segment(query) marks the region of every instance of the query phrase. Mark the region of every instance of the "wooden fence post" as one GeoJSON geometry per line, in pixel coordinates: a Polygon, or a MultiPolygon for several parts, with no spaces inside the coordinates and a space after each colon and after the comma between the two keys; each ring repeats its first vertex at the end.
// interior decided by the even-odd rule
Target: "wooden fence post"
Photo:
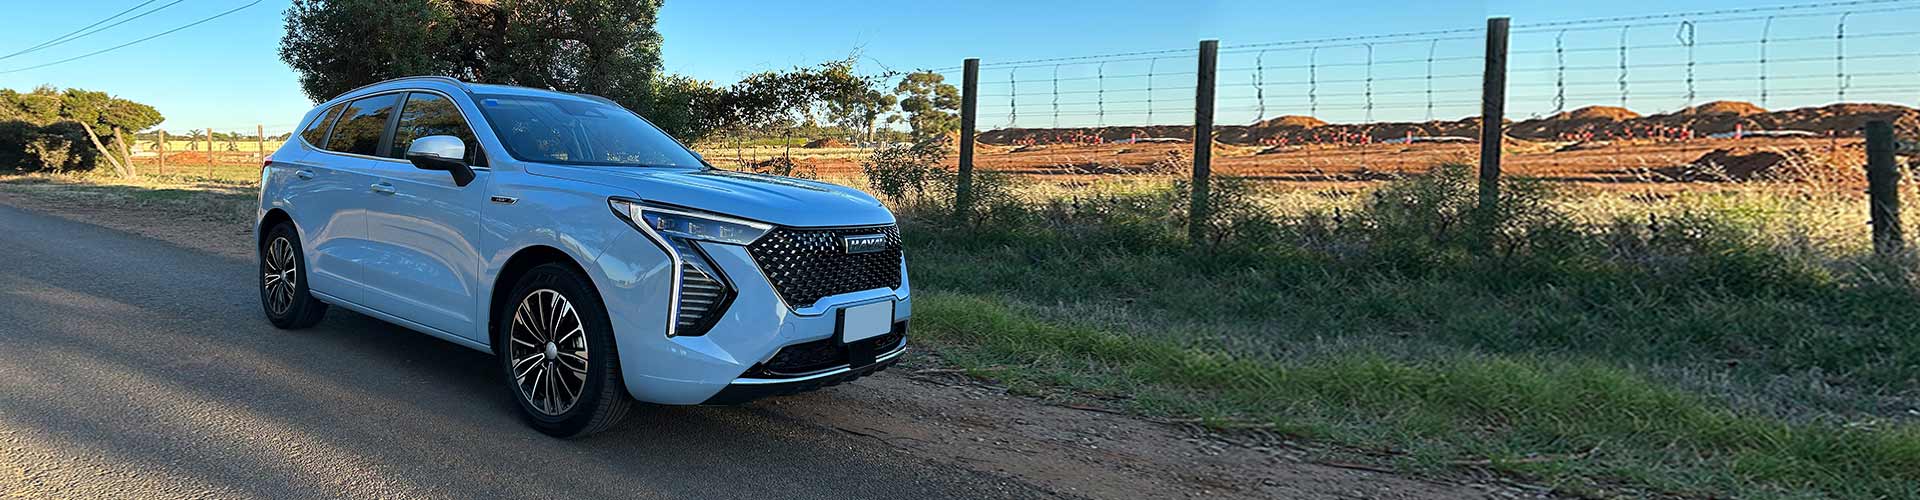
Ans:
{"type": "Polygon", "coordinates": [[[1904,245],[1903,229],[1901,225],[1898,183],[1900,175],[1895,159],[1895,145],[1893,129],[1889,122],[1880,120],[1868,121],[1865,126],[1867,159],[1866,168],[1873,242],[1876,253],[1883,255],[1891,255],[1900,251],[1904,245]]]}
{"type": "Polygon", "coordinates": [[[1218,44],[1218,40],[1202,40],[1199,45],[1193,137],[1193,157],[1189,228],[1189,239],[1194,242],[1205,241],[1207,221],[1210,216],[1210,171],[1212,154],[1218,44]]]}
{"type": "Polygon", "coordinates": [[[256,124],[256,134],[257,144],[256,159],[264,161],[266,157],[267,153],[265,150],[266,139],[264,135],[264,128],[263,124],[256,124]]]}
{"type": "Polygon", "coordinates": [[[1498,204],[1499,196],[1499,183],[1504,134],[1504,108],[1506,89],[1508,44],[1510,19],[1505,17],[1488,18],[1482,94],[1481,141],[1479,180],[1479,204],[1483,213],[1491,214],[1498,204]]]}
{"type": "Polygon", "coordinates": [[[166,131],[163,129],[157,131],[157,141],[156,145],[157,157],[157,167],[160,175],[165,176],[167,144],[168,141],[166,131]]]}
{"type": "Polygon", "coordinates": [[[974,166],[974,146],[976,135],[978,95],[979,58],[966,58],[963,64],[962,98],[961,109],[961,131],[959,139],[959,159],[955,198],[955,218],[962,224],[967,223],[970,217],[972,198],[972,178],[974,166]]]}
{"type": "Polygon", "coordinates": [[[215,158],[213,146],[213,130],[210,128],[204,129],[205,148],[208,158],[207,177],[212,178],[215,173],[214,167],[217,162],[215,158]]]}

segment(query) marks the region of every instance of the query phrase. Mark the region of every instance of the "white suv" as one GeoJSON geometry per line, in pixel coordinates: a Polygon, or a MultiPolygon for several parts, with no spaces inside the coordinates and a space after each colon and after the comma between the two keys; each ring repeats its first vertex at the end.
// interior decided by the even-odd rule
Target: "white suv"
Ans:
{"type": "Polygon", "coordinates": [[[332,304],[496,355],[500,377],[533,427],[566,438],[604,430],[619,420],[634,399],[661,404],[721,404],[833,385],[883,369],[903,354],[911,302],[898,231],[893,215],[872,197],[853,189],[819,182],[718,170],[638,116],[603,98],[524,88],[464,83],[444,77],[416,77],[373,84],[332,99],[306,114],[300,133],[272,155],[263,172],[257,227],[261,298],[267,318],[282,329],[312,326],[332,304]]]}

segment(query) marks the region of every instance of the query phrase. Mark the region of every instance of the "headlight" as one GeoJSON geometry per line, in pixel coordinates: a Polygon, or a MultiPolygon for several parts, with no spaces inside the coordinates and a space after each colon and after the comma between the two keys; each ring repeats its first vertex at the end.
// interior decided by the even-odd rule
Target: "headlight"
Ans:
{"type": "Polygon", "coordinates": [[[664,207],[626,200],[612,199],[609,203],[615,212],[627,217],[629,221],[642,225],[662,236],[740,245],[748,245],[771,230],[771,225],[681,209],[664,207]]]}
{"type": "Polygon", "coordinates": [[[693,241],[699,240],[725,244],[748,245],[771,230],[771,225],[681,209],[657,206],[629,200],[611,199],[610,206],[613,211],[644,232],[648,238],[660,243],[674,261],[678,272],[673,275],[671,321],[667,329],[667,337],[704,335],[717,322],[736,294],[732,285],[725,275],[693,241]]]}

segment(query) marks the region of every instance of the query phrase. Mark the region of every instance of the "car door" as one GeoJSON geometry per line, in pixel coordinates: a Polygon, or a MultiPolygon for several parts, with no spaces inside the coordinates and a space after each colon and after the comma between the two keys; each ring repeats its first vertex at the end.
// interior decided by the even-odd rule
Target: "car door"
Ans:
{"type": "Polygon", "coordinates": [[[392,122],[404,93],[388,93],[362,97],[349,102],[333,127],[324,150],[325,162],[333,167],[340,181],[348,219],[359,225],[360,235],[335,246],[336,262],[349,267],[344,273],[353,286],[352,297],[340,297],[351,302],[370,307],[376,306],[377,295],[373,293],[380,284],[370,270],[384,265],[380,242],[371,234],[369,216],[383,199],[379,194],[380,173],[385,165],[399,162],[381,155],[392,122]]]}
{"type": "Polygon", "coordinates": [[[354,269],[359,266],[353,262],[354,249],[363,246],[367,235],[363,206],[366,200],[365,180],[335,161],[339,157],[324,151],[330,133],[346,104],[342,103],[326,109],[301,132],[301,146],[295,155],[277,153],[270,182],[277,183],[285,205],[299,232],[306,255],[308,284],[311,291],[342,300],[357,301],[363,288],[354,269]]]}
{"type": "Polygon", "coordinates": [[[478,326],[479,280],[483,259],[480,248],[481,206],[486,202],[491,173],[477,160],[485,157],[458,105],[446,94],[416,90],[405,97],[383,155],[401,162],[384,164],[378,173],[382,190],[368,212],[368,230],[379,254],[377,264],[367,269],[375,306],[389,314],[474,341],[485,342],[484,328],[478,326]],[[466,186],[457,185],[448,172],[417,169],[402,159],[414,139],[435,135],[459,137],[467,146],[469,165],[475,165],[476,178],[466,186]]]}

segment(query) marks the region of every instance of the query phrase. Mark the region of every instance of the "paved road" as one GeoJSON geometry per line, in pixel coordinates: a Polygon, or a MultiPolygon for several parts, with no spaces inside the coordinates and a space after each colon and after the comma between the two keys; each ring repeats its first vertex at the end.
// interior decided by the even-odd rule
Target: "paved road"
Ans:
{"type": "Polygon", "coordinates": [[[260,317],[251,274],[253,264],[174,246],[164,242],[0,205],[0,497],[333,497],[473,498],[496,497],[959,498],[1034,497],[1043,494],[998,478],[940,468],[754,407],[704,408],[644,406],[613,431],[575,442],[550,439],[520,425],[505,391],[495,384],[489,357],[336,308],[317,328],[294,332],[275,330],[260,317]]]}

